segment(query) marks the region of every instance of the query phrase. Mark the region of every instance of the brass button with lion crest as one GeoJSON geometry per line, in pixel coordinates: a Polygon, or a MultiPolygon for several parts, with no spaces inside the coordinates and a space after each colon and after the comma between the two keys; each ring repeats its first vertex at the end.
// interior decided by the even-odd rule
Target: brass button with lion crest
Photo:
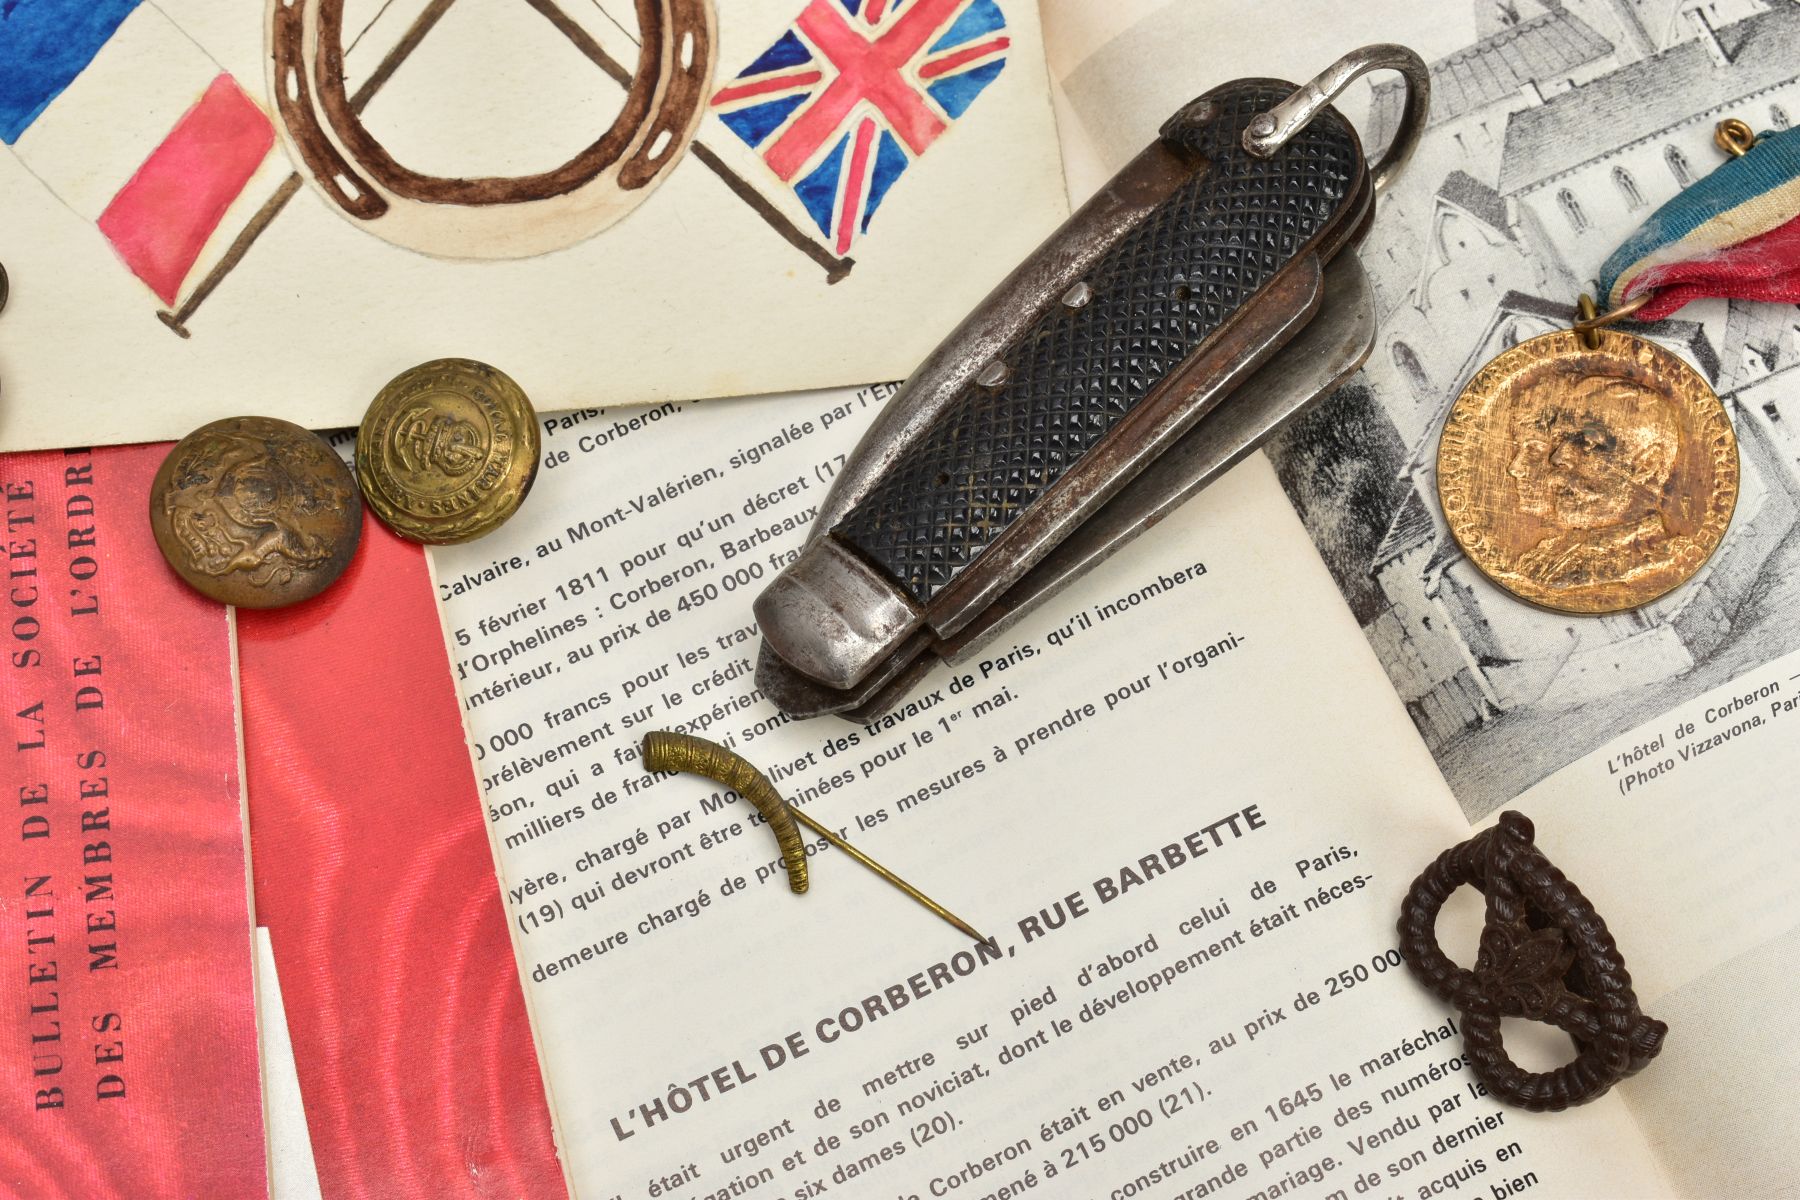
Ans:
{"type": "Polygon", "coordinates": [[[326,441],[306,429],[275,418],[240,417],[216,421],[199,428],[176,444],[158,469],[151,488],[149,517],[156,543],[177,574],[194,589],[217,601],[245,608],[274,608],[310,599],[334,582],[350,563],[361,537],[361,509],[354,478],[326,441]]]}
{"type": "Polygon", "coordinates": [[[493,366],[467,359],[439,359],[408,369],[385,386],[367,411],[359,429],[355,457],[357,476],[372,510],[395,532],[413,541],[438,545],[472,540],[494,530],[514,513],[528,492],[538,469],[539,437],[534,410],[520,386],[493,366]]]}
{"type": "Polygon", "coordinates": [[[1736,505],[1739,471],[1736,437],[1724,407],[1703,378],[1680,358],[1649,341],[1610,329],[1568,330],[1535,337],[1503,353],[1478,371],[1452,408],[1440,443],[1437,486],[1451,533],[1472,562],[1495,583],[1525,600],[1559,611],[1592,614],[1622,611],[1650,603],[1693,577],[1719,547],[1736,505]]]}

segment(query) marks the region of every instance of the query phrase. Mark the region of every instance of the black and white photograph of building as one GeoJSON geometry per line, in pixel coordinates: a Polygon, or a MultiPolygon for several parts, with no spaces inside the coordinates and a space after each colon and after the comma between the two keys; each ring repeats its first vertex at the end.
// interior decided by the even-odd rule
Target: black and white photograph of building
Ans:
{"type": "MultiPolygon", "coordinates": [[[[1655,340],[1696,366],[1722,398],[1740,439],[1741,497],[1725,543],[1692,582],[1644,609],[1608,616],[1568,616],[1528,606],[1495,588],[1463,555],[1449,533],[1437,499],[1435,465],[1441,423],[1461,388],[1483,363],[1519,341],[1569,325],[1577,295],[1591,290],[1602,262],[1654,209],[1724,160],[1712,139],[1717,121],[1736,116],[1758,130],[1784,129],[1800,112],[1800,4],[1787,0],[1473,0],[1479,41],[1432,64],[1433,112],[1417,157],[1390,193],[1362,255],[1379,295],[1380,340],[1363,375],[1286,430],[1269,451],[1283,484],[1466,814],[1476,819],[1619,734],[1800,645],[1800,306],[1716,300],[1691,304],[1666,322],[1623,328],[1655,340]]],[[[1380,146],[1399,117],[1399,87],[1377,83],[1367,142],[1380,146]]]]}

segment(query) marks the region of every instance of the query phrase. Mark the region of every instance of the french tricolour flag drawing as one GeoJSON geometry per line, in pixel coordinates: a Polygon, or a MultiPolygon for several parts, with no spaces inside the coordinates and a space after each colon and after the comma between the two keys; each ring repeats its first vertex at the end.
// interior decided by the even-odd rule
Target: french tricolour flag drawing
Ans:
{"type": "Polygon", "coordinates": [[[268,115],[241,86],[156,7],[136,0],[0,0],[0,141],[69,208],[94,223],[129,269],[166,305],[173,305],[229,240],[231,234],[291,170],[280,155],[270,155],[275,135],[268,115]]]}
{"type": "Polygon", "coordinates": [[[711,99],[714,112],[793,190],[837,254],[846,254],[898,179],[1001,72],[1010,43],[1003,14],[994,0],[810,0],[791,28],[711,99]]]}

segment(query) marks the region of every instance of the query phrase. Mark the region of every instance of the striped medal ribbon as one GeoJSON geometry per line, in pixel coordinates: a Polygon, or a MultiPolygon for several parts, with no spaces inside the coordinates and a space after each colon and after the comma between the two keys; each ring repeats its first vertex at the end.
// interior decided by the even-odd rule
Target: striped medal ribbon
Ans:
{"type": "Polygon", "coordinates": [[[1755,134],[1744,122],[1731,118],[1718,124],[1714,141],[1732,158],[1659,208],[1609,258],[1600,271],[1599,290],[1610,319],[1633,314],[1638,321],[1663,320],[1693,300],[1720,297],[1800,304],[1800,129],[1755,134]]]}

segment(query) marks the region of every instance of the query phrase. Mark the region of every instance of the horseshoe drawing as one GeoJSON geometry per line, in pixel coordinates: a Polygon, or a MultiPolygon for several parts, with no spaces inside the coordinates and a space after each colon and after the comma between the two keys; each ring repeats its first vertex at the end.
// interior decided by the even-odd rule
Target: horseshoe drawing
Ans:
{"type": "MultiPolygon", "coordinates": [[[[605,229],[641,204],[685,152],[704,112],[715,60],[716,18],[712,0],[635,0],[642,49],[621,110],[609,129],[567,163],[546,172],[514,177],[457,178],[422,174],[399,163],[362,124],[359,99],[347,94],[344,71],[343,0],[269,0],[267,28],[270,95],[275,101],[284,140],[309,181],[352,221],[389,242],[434,255],[456,258],[523,258],[561,249],[605,229]]],[[[587,36],[547,0],[530,1],[573,39],[587,36]]]]}

